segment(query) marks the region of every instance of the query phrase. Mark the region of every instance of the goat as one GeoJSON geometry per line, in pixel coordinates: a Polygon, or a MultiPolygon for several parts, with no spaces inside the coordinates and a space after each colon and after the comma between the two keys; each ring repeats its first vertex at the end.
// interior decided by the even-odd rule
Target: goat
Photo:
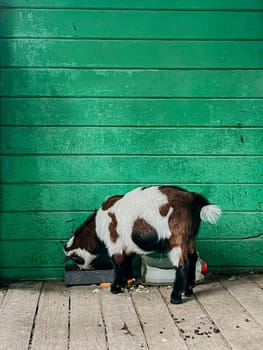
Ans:
{"type": "Polygon", "coordinates": [[[174,284],[171,296],[171,303],[178,304],[182,301],[182,292],[186,296],[191,296],[195,285],[195,269],[197,258],[195,241],[201,221],[207,221],[214,224],[221,215],[220,207],[210,204],[207,199],[200,194],[172,186],[154,186],[146,188],[138,188],[131,191],[122,196],[115,196],[107,198],[98,211],[76,230],[75,234],[64,247],[65,255],[65,261],[71,259],[75,261],[81,269],[87,269],[99,253],[105,246],[112,261],[115,273],[115,277],[111,287],[111,293],[119,293],[132,272],[131,264],[134,254],[146,254],[152,252],[166,252],[176,271],[174,284]]]}

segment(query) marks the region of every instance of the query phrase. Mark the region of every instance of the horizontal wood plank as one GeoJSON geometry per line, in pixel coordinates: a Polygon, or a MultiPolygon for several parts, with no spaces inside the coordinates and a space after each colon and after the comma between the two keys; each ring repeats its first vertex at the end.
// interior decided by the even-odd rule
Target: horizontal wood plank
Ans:
{"type": "Polygon", "coordinates": [[[237,240],[236,241],[230,240],[201,240],[197,241],[197,249],[199,252],[201,257],[207,262],[209,267],[213,267],[220,271],[222,266],[237,267],[246,266],[253,266],[263,268],[263,255],[262,257],[263,239],[251,239],[237,240]]]}
{"type": "MultiPolygon", "coordinates": [[[[43,239],[43,232],[46,239],[58,239],[67,240],[70,235],[71,230],[75,230],[80,225],[93,213],[91,212],[41,212],[37,213],[33,212],[21,213],[13,212],[11,213],[0,213],[1,230],[0,237],[3,240],[16,240],[21,239],[36,240],[43,239]]],[[[242,213],[239,212],[235,213],[224,213],[217,225],[212,225],[208,223],[202,223],[197,239],[211,239],[215,240],[228,239],[250,239],[262,237],[262,231],[263,213],[252,212],[242,213]]]]}
{"type": "Polygon", "coordinates": [[[132,1],[126,0],[115,0],[110,2],[107,0],[99,0],[101,1],[93,0],[86,1],[80,0],[75,0],[73,4],[71,0],[62,0],[58,2],[54,0],[36,0],[13,0],[2,0],[0,5],[4,7],[17,8],[15,7],[24,8],[71,8],[96,9],[100,8],[105,9],[170,9],[178,10],[183,9],[189,9],[204,10],[208,9],[221,10],[259,10],[263,9],[263,5],[261,0],[220,0],[215,0],[212,2],[209,0],[188,0],[187,2],[183,2],[180,0],[143,0],[145,1],[137,0],[132,1]]]}
{"type": "MultiPolygon", "coordinates": [[[[199,240],[197,243],[197,248],[200,253],[200,255],[208,264],[209,268],[215,268],[219,270],[223,267],[229,266],[236,267],[236,271],[240,267],[253,266],[263,268],[263,259],[262,255],[263,243],[263,239],[237,240],[199,240]]],[[[52,267],[57,268],[61,267],[61,262],[64,257],[63,247],[59,241],[55,240],[40,240],[36,241],[28,240],[15,240],[11,241],[2,241],[0,246],[1,260],[1,266],[4,268],[30,267],[34,268],[43,267],[52,267]],[[12,251],[12,254],[5,254],[6,251],[12,251]]]]}
{"type": "Polygon", "coordinates": [[[74,128],[66,127],[50,127],[46,128],[42,127],[0,127],[0,133],[2,141],[0,150],[2,154],[53,155],[99,155],[205,155],[263,155],[263,133],[261,128],[245,129],[247,128],[223,128],[219,129],[191,128],[180,129],[176,128],[155,128],[111,127],[106,128],[94,127],[78,127],[74,128]]]}
{"type": "MultiPolygon", "coordinates": [[[[263,183],[263,157],[233,157],[213,156],[209,157],[195,156],[141,156],[69,156],[65,155],[57,156],[15,156],[11,155],[0,157],[1,163],[1,181],[6,184],[27,183],[47,183],[52,184],[73,183],[77,184],[90,183],[138,183],[138,187],[142,183],[160,184],[175,183],[187,188],[187,184],[192,184],[196,183],[211,184],[215,183],[222,184],[263,183]],[[227,167],[228,171],[224,171],[227,167]]],[[[213,138],[208,137],[208,142],[213,138]]],[[[196,132],[200,134],[200,129],[196,132]]],[[[184,141],[182,137],[182,145],[184,141]]],[[[259,151],[255,148],[255,152],[259,151]]]]}
{"type": "Polygon", "coordinates": [[[223,99],[219,100],[213,99],[184,99],[180,100],[160,99],[99,99],[93,98],[89,99],[83,98],[1,98],[1,118],[0,123],[4,125],[17,126],[15,125],[26,126],[42,125],[59,126],[132,126],[182,126],[186,127],[197,126],[207,126],[211,127],[216,126],[240,126],[262,126],[263,103],[262,99],[243,100],[223,99]]]}
{"type": "MultiPolygon", "coordinates": [[[[122,194],[139,186],[130,184],[55,184],[57,185],[27,184],[19,185],[1,185],[2,203],[2,211],[30,211],[89,211],[100,207],[107,196],[122,194]]],[[[209,199],[211,203],[216,203],[222,207],[224,211],[263,211],[263,205],[262,199],[263,191],[262,185],[217,185],[213,184],[203,185],[188,185],[186,190],[199,192],[209,199]]],[[[142,182],[141,187],[145,186],[142,182]]]]}
{"type": "Polygon", "coordinates": [[[0,94],[3,96],[26,97],[39,96],[98,97],[167,97],[165,98],[184,97],[237,97],[246,98],[250,97],[255,98],[263,97],[262,87],[263,81],[263,70],[257,70],[184,70],[106,70],[60,69],[56,70],[52,69],[17,69],[2,69],[0,72],[2,79],[0,87],[0,94]]]}
{"type": "Polygon", "coordinates": [[[188,68],[186,69],[197,68],[207,69],[215,68],[263,68],[262,58],[263,41],[253,41],[249,42],[243,41],[163,41],[109,40],[105,41],[101,40],[77,40],[13,39],[0,39],[0,50],[2,54],[0,58],[0,65],[7,67],[67,67],[72,68],[136,68],[145,69],[188,68]]]}
{"type": "Polygon", "coordinates": [[[2,12],[2,20],[0,24],[1,37],[14,37],[79,38],[121,38],[164,39],[263,39],[262,26],[263,12],[239,12],[235,11],[231,12],[185,11],[144,11],[106,10],[92,11],[80,10],[56,11],[25,9],[9,9],[2,12]]]}

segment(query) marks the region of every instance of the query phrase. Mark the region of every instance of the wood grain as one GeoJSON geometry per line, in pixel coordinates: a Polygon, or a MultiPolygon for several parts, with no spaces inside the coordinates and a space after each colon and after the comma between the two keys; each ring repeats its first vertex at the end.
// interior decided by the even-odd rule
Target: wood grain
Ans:
{"type": "Polygon", "coordinates": [[[0,39],[0,50],[2,54],[0,58],[0,65],[8,67],[48,67],[61,68],[65,67],[86,68],[119,68],[153,69],[157,68],[162,69],[188,68],[215,69],[220,68],[224,69],[235,68],[262,68],[262,53],[263,45],[262,41],[253,41],[249,42],[245,41],[196,41],[190,40],[186,41],[136,40],[84,40],[78,41],[70,39],[66,40],[24,39],[0,39]],[[132,52],[132,55],[127,55],[127,52],[132,52]]]}
{"type": "Polygon", "coordinates": [[[231,345],[232,349],[239,349],[246,348],[247,344],[249,344],[250,349],[261,349],[262,345],[262,329],[246,310],[222,285],[217,282],[208,285],[198,286],[198,291],[197,298],[213,320],[223,335],[231,345]],[[248,328],[251,331],[249,337],[246,336],[248,328]]]}
{"type": "Polygon", "coordinates": [[[31,347],[32,350],[50,349],[55,350],[66,349],[68,342],[68,316],[69,300],[68,291],[61,281],[48,281],[50,282],[45,282],[42,289],[38,307],[38,313],[36,317],[34,330],[31,347]]]}
{"type": "Polygon", "coordinates": [[[231,12],[201,11],[133,11],[120,10],[118,11],[112,10],[83,10],[53,11],[26,9],[7,9],[3,12],[0,28],[2,37],[7,37],[60,38],[121,38],[164,39],[257,39],[263,39],[262,24],[263,12],[257,12],[229,11],[231,12]],[[243,29],[245,24],[246,30],[243,29]]]}
{"type": "Polygon", "coordinates": [[[11,285],[1,306],[0,331],[1,349],[12,349],[23,350],[28,348],[36,310],[41,286],[41,282],[34,282],[22,283],[18,282],[11,285]]]}
{"type": "Polygon", "coordinates": [[[181,129],[173,128],[156,128],[110,127],[106,128],[94,127],[67,128],[63,127],[42,128],[38,127],[2,127],[0,131],[2,140],[1,147],[2,154],[41,154],[45,155],[52,154],[56,155],[60,154],[65,155],[107,155],[111,154],[118,155],[193,155],[263,155],[263,136],[262,129],[234,129],[230,128],[214,129],[190,128],[181,129]]]}
{"type": "Polygon", "coordinates": [[[70,333],[69,350],[75,350],[87,348],[101,350],[107,350],[107,345],[104,324],[100,302],[99,294],[93,291],[96,290],[95,286],[79,286],[70,288],[70,299],[71,303],[70,320],[70,333]]]}
{"type": "Polygon", "coordinates": [[[158,98],[162,97],[169,98],[179,98],[190,97],[200,98],[204,97],[209,98],[259,98],[263,97],[262,89],[263,73],[261,70],[177,70],[111,70],[55,69],[19,69],[14,68],[0,70],[2,79],[0,87],[0,94],[5,97],[30,97],[34,96],[48,97],[52,96],[56,97],[60,96],[65,97],[115,97],[158,98]]]}
{"type": "MultiPolygon", "coordinates": [[[[128,184],[121,184],[102,183],[98,184],[13,184],[1,186],[2,200],[2,211],[21,211],[25,212],[40,211],[93,211],[97,208],[99,208],[106,197],[125,193],[139,186],[138,185],[128,184]]],[[[263,190],[261,184],[254,184],[250,185],[244,184],[239,185],[237,184],[224,184],[218,185],[212,184],[202,185],[198,184],[194,185],[187,185],[187,189],[201,193],[209,199],[211,203],[216,203],[222,207],[224,211],[257,211],[261,212],[263,208],[262,195],[263,190]]],[[[144,183],[139,184],[143,187],[144,183]]]]}
{"type": "Polygon", "coordinates": [[[53,98],[2,98],[1,103],[1,118],[0,122],[2,125],[19,126],[128,126],[174,127],[232,127],[256,127],[262,125],[263,103],[262,99],[236,99],[171,99],[130,99],[92,98],[88,99],[84,98],[53,98]]]}
{"type": "Polygon", "coordinates": [[[263,316],[262,309],[261,305],[263,305],[263,294],[261,289],[254,283],[246,277],[241,277],[234,281],[224,280],[223,279],[222,283],[227,289],[240,303],[263,328],[263,316]]]}
{"type": "Polygon", "coordinates": [[[149,349],[138,318],[128,293],[116,295],[110,294],[108,290],[103,290],[100,295],[102,305],[103,315],[106,325],[106,331],[109,350],[122,350],[127,348],[136,350],[142,348],[149,349]]]}
{"type": "Polygon", "coordinates": [[[106,0],[90,0],[87,2],[83,2],[83,0],[75,0],[73,5],[71,0],[62,0],[58,3],[54,0],[41,0],[41,3],[37,0],[14,0],[2,0],[1,2],[2,6],[11,8],[15,7],[24,8],[79,8],[97,9],[99,8],[106,9],[158,9],[172,9],[176,10],[185,9],[193,9],[198,10],[202,9],[207,10],[207,9],[222,10],[259,10],[263,8],[262,2],[259,0],[249,0],[251,1],[243,0],[215,0],[212,2],[209,0],[201,0],[197,2],[196,0],[188,0],[187,2],[183,2],[180,0],[175,0],[171,2],[170,0],[135,0],[131,2],[128,0],[116,0],[109,2],[106,0]]]}
{"type": "Polygon", "coordinates": [[[176,328],[172,318],[158,290],[146,287],[142,289],[135,290],[132,294],[132,299],[137,313],[144,331],[145,336],[147,340],[148,345],[151,350],[167,349],[171,349],[171,345],[172,345],[181,349],[188,349],[179,330],[176,328]]]}
{"type": "Polygon", "coordinates": [[[175,324],[178,328],[182,337],[185,341],[188,349],[198,350],[202,350],[205,348],[211,348],[223,350],[224,349],[231,349],[231,345],[226,340],[220,333],[215,331],[216,327],[211,319],[200,305],[195,298],[186,298],[181,305],[174,305],[170,304],[170,295],[172,291],[172,287],[161,287],[160,289],[161,293],[167,304],[167,306],[173,318],[175,324]]]}

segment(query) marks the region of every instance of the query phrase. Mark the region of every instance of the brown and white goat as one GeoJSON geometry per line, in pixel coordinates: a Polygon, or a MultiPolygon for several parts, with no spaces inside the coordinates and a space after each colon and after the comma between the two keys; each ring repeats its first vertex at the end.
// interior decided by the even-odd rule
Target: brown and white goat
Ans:
{"type": "Polygon", "coordinates": [[[170,302],[177,304],[181,302],[181,295],[190,296],[195,285],[195,269],[197,257],[195,246],[195,240],[201,220],[214,224],[221,215],[221,210],[218,206],[209,204],[208,200],[199,194],[171,186],[155,186],[151,187],[134,189],[123,196],[114,196],[106,199],[99,210],[80,227],[76,231],[74,235],[64,247],[66,255],[65,260],[73,259],[81,269],[89,268],[90,264],[105,246],[114,266],[115,278],[110,291],[117,294],[131,276],[131,261],[134,254],[146,254],[150,252],[166,252],[176,270],[176,276],[170,302]]]}

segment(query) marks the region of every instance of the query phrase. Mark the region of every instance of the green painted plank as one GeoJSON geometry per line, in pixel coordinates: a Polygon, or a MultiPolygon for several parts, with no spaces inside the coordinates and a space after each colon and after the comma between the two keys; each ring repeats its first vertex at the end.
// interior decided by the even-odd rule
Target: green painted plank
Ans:
{"type": "MultiPolygon", "coordinates": [[[[24,184],[22,185],[2,185],[1,189],[2,211],[86,211],[93,210],[100,207],[105,197],[118,194],[122,194],[139,186],[128,184],[82,184],[84,185],[75,184],[71,185],[67,184],[46,185],[38,184],[24,184]]],[[[263,211],[263,189],[262,185],[251,185],[247,184],[239,185],[221,185],[211,184],[209,185],[190,185],[184,186],[186,189],[199,192],[208,198],[211,202],[216,203],[221,206],[224,211],[263,211]]]]}
{"type": "Polygon", "coordinates": [[[0,106],[0,122],[5,125],[45,125],[56,126],[60,125],[105,126],[208,126],[262,126],[263,104],[263,100],[259,99],[247,100],[206,100],[202,99],[198,100],[193,100],[189,99],[183,100],[149,99],[89,99],[67,98],[2,98],[0,106]]]}
{"type": "Polygon", "coordinates": [[[249,42],[243,41],[230,41],[224,42],[218,41],[168,41],[104,40],[50,40],[40,39],[36,40],[20,39],[1,39],[0,42],[0,65],[8,67],[40,67],[113,68],[186,68],[262,68],[263,64],[262,60],[263,56],[263,41],[253,41],[249,42]]]}
{"type": "Polygon", "coordinates": [[[126,157],[109,155],[111,156],[97,156],[93,157],[83,156],[21,156],[4,156],[0,158],[1,166],[0,174],[2,183],[94,183],[139,183],[143,182],[156,183],[168,183],[173,182],[178,184],[195,183],[231,183],[263,183],[263,157],[194,157],[188,156],[184,157],[164,156],[159,157],[135,156],[126,157]]]}
{"type": "Polygon", "coordinates": [[[241,128],[222,128],[218,129],[208,128],[186,128],[182,129],[174,128],[158,128],[110,127],[106,128],[94,127],[60,127],[1,127],[0,132],[2,141],[0,151],[4,154],[90,154],[146,155],[236,155],[262,155],[263,147],[263,133],[261,128],[249,129],[241,128]]]}
{"type": "Polygon", "coordinates": [[[52,239],[69,240],[71,230],[74,230],[86,220],[86,218],[92,214],[92,212],[86,212],[80,213],[72,212],[60,213],[56,212],[46,213],[37,213],[33,212],[23,213],[0,213],[0,223],[1,225],[0,240],[10,240],[19,239],[32,240],[47,239],[52,239]]]}
{"type": "Polygon", "coordinates": [[[12,7],[27,8],[83,8],[96,9],[100,8],[105,9],[173,9],[213,9],[217,10],[218,9],[222,10],[226,9],[245,10],[258,10],[263,9],[263,4],[262,0],[213,0],[211,3],[211,0],[189,0],[185,1],[177,0],[133,0],[132,2],[129,0],[113,0],[115,1],[102,0],[98,1],[94,0],[85,1],[81,0],[63,0],[58,1],[54,0],[1,0],[0,6],[14,8],[12,7]]]}
{"type": "Polygon", "coordinates": [[[257,266],[263,268],[263,240],[253,239],[254,240],[228,241],[199,241],[197,244],[197,248],[199,251],[200,255],[208,264],[208,266],[228,266],[232,267],[237,266],[257,266]]]}
{"type": "Polygon", "coordinates": [[[63,267],[59,268],[22,268],[16,267],[18,268],[1,268],[0,271],[0,279],[13,280],[21,279],[24,280],[33,280],[54,279],[63,279],[64,273],[64,269],[63,267]]]}
{"type": "Polygon", "coordinates": [[[261,99],[245,100],[188,100],[136,99],[101,99],[43,98],[39,99],[33,98],[2,98],[1,103],[1,120],[2,124],[13,125],[59,125],[115,126],[128,125],[143,126],[233,126],[262,126],[263,102],[261,99]]]}
{"type": "Polygon", "coordinates": [[[28,241],[20,241],[2,241],[0,247],[0,264],[2,268],[19,267],[30,267],[34,268],[39,267],[61,267],[61,262],[64,256],[63,245],[58,241],[54,240],[47,241],[49,240],[35,241],[34,240],[28,241]],[[6,254],[6,252],[12,252],[12,254],[6,254]]]}
{"type": "Polygon", "coordinates": [[[263,97],[263,71],[261,70],[191,70],[177,70],[173,71],[167,70],[106,70],[60,69],[56,70],[50,69],[2,69],[0,72],[2,78],[0,88],[0,94],[3,96],[52,96],[99,97],[211,97],[240,97],[245,98],[250,97],[254,98],[259,97],[263,97]]]}
{"type": "MultiPolygon", "coordinates": [[[[43,240],[41,241],[2,241],[0,247],[1,265],[3,268],[30,267],[34,268],[41,267],[60,267],[60,263],[64,256],[60,243],[54,240],[54,241],[43,240]],[[12,254],[6,254],[5,251],[12,251],[12,254]]],[[[263,240],[257,239],[252,240],[245,240],[199,241],[197,246],[201,256],[206,262],[207,260],[209,266],[261,266],[263,269],[263,257],[262,253],[263,249],[263,240]]]]}
{"type": "MultiPolygon", "coordinates": [[[[0,240],[27,240],[56,239],[67,240],[70,236],[70,230],[74,230],[86,220],[86,218],[92,214],[92,212],[40,212],[38,213],[32,212],[26,213],[0,213],[1,230],[0,235],[0,240]]],[[[229,212],[225,212],[215,226],[208,223],[202,223],[198,237],[199,240],[208,239],[219,240],[242,239],[248,239],[253,237],[258,238],[262,237],[263,217],[263,213],[251,212],[241,212],[235,213],[229,212]]]]}
{"type": "Polygon", "coordinates": [[[98,11],[94,10],[69,10],[65,11],[43,10],[30,10],[19,9],[15,10],[6,10],[2,11],[0,26],[1,37],[42,37],[57,38],[61,37],[74,38],[114,38],[169,39],[262,39],[263,35],[262,26],[263,12],[239,12],[235,11],[231,12],[199,11],[148,11],[102,10],[98,11]]]}

